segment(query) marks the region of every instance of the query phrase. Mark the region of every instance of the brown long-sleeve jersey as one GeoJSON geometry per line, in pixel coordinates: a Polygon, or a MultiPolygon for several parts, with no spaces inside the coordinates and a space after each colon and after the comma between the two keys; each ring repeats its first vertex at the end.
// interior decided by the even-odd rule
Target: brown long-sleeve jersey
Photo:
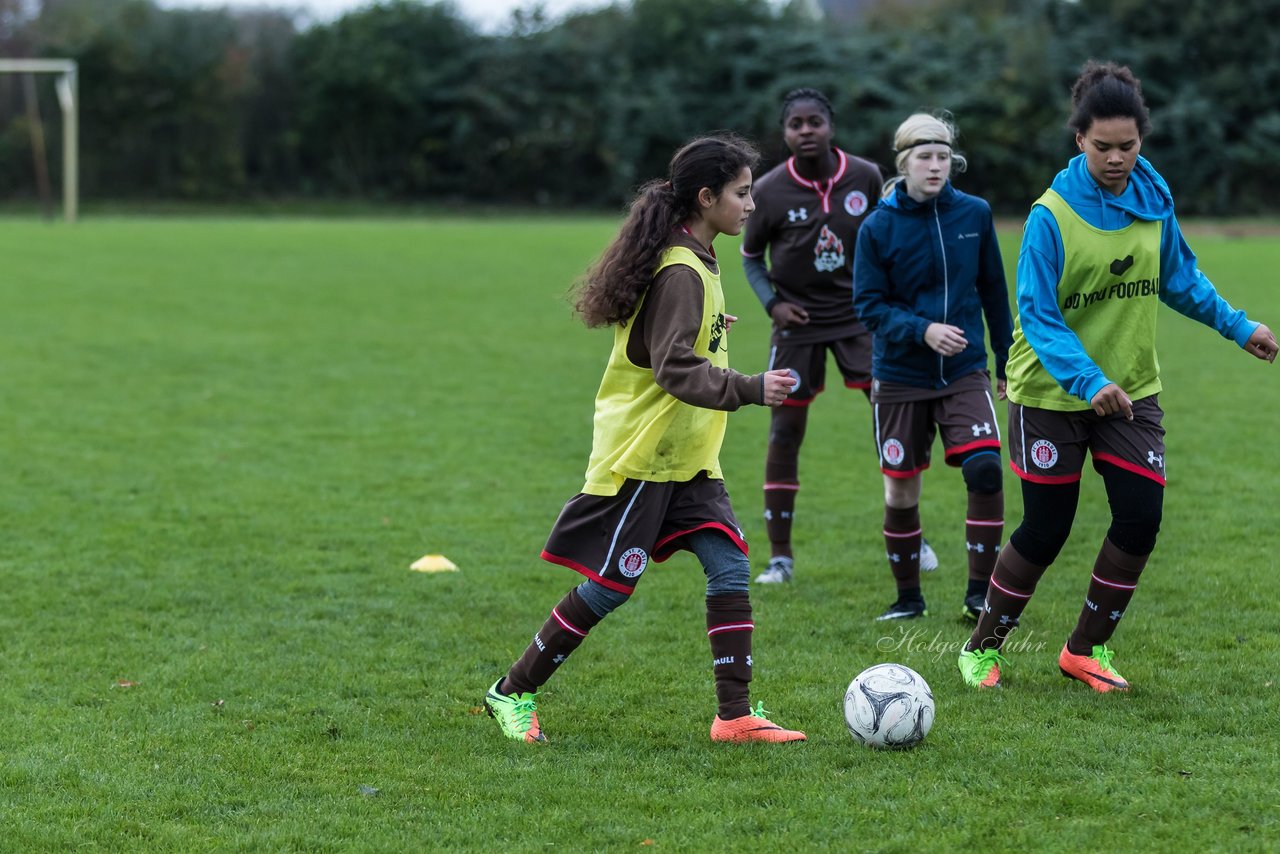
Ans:
{"type": "MultiPolygon", "coordinates": [[[[659,386],[674,397],[689,404],[711,409],[733,411],[746,404],[763,404],[761,375],[748,376],[733,370],[718,368],[695,353],[693,347],[702,323],[704,296],[703,283],[697,272],[684,265],[673,265],[661,271],[650,286],[640,310],[630,322],[636,324],[628,341],[627,356],[634,365],[652,368],[659,386]]],[[[671,243],[689,248],[712,273],[719,273],[715,254],[681,229],[671,243]]],[[[722,316],[715,321],[721,327],[719,347],[728,347],[727,330],[722,316]]]]}

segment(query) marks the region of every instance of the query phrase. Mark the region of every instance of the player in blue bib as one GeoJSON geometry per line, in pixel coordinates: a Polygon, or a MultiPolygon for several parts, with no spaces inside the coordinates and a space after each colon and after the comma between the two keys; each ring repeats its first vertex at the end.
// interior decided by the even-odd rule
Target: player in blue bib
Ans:
{"type": "Polygon", "coordinates": [[[1079,619],[1057,659],[1062,673],[1104,693],[1130,687],[1112,664],[1113,651],[1107,646],[1129,604],[1154,546],[1161,522],[1166,463],[1155,330],[1159,302],[1214,329],[1259,359],[1274,362],[1278,341],[1269,329],[1228,304],[1201,271],[1179,228],[1168,184],[1139,152],[1151,125],[1139,82],[1127,67],[1089,62],[1074,85],[1071,126],[1079,151],[1034,206],[1025,226],[1017,271],[1017,321],[1008,366],[1010,464],[1021,480],[1025,516],[998,557],[980,619],[958,660],[964,682],[975,687],[997,687],[1005,660],[999,652],[1049,565],[1056,559],[1072,528],[1086,452],[1105,483],[1112,521],[1096,559],[1079,619]]]}

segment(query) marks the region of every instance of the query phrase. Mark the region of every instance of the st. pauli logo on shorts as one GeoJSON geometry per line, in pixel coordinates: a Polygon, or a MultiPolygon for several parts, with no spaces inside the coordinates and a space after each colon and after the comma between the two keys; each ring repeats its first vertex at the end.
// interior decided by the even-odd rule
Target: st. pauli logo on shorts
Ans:
{"type": "Polygon", "coordinates": [[[621,573],[628,578],[636,578],[643,572],[647,565],[649,559],[647,554],[642,548],[630,548],[619,557],[618,566],[621,573]]]}
{"type": "Polygon", "coordinates": [[[1057,463],[1059,456],[1058,451],[1053,443],[1047,440],[1041,439],[1033,443],[1030,450],[1032,462],[1041,469],[1050,469],[1057,463]]]}
{"type": "Polygon", "coordinates": [[[860,191],[852,191],[844,199],[844,207],[847,213],[852,216],[860,216],[868,209],[868,200],[866,195],[860,191]]]}
{"type": "Polygon", "coordinates": [[[883,444],[882,452],[885,462],[890,465],[896,466],[901,464],[905,456],[904,449],[902,443],[895,438],[887,439],[883,444]]]}

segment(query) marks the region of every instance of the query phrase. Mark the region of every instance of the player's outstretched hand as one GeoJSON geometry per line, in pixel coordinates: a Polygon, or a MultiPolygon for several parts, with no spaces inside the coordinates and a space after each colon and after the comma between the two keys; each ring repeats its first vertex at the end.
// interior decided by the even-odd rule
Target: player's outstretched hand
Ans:
{"type": "Polygon", "coordinates": [[[808,312],[800,306],[793,303],[782,301],[774,305],[770,313],[773,320],[780,330],[805,325],[809,322],[808,312]]]}
{"type": "Polygon", "coordinates": [[[1277,355],[1278,346],[1276,337],[1266,325],[1260,323],[1255,329],[1244,347],[1245,351],[1263,360],[1273,363],[1277,355]]]}
{"type": "Polygon", "coordinates": [[[925,331],[924,340],[929,347],[940,354],[946,356],[953,356],[959,354],[968,346],[968,342],[964,335],[963,329],[952,325],[934,322],[930,324],[925,331]]]}
{"type": "Polygon", "coordinates": [[[1092,409],[1098,414],[1103,416],[1120,413],[1129,421],[1133,421],[1132,402],[1128,395],[1115,383],[1109,383],[1097,392],[1090,402],[1092,409]]]}
{"type": "Polygon", "coordinates": [[[775,407],[780,405],[794,389],[797,384],[797,379],[790,369],[776,369],[763,373],[763,402],[765,406],[775,407]]]}

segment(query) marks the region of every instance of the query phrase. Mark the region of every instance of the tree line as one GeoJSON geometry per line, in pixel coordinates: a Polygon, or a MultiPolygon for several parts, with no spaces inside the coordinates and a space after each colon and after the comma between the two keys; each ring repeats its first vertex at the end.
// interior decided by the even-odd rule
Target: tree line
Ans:
{"type": "MultiPolygon", "coordinates": [[[[821,88],[834,103],[838,144],[888,167],[895,125],[915,108],[947,109],[954,115],[971,168],[957,183],[1007,213],[1022,213],[1076,149],[1068,129],[1069,87],[1086,58],[1128,63],[1143,81],[1155,126],[1143,149],[1171,181],[1182,213],[1225,215],[1275,212],[1280,205],[1270,188],[1280,184],[1280,101],[1280,27],[1265,25],[1277,11],[1273,0],[882,0],[853,25],[837,26],[812,15],[812,3],[753,0],[634,0],[549,21],[535,7],[515,14],[500,33],[481,32],[448,3],[378,1],[327,23],[304,25],[287,9],[163,9],[150,0],[0,0],[0,56],[70,57],[80,64],[82,190],[87,199],[172,199],[222,201],[277,197],[617,208],[643,179],[663,173],[671,151],[692,135],[727,128],[759,142],[770,164],[783,156],[778,112],[781,95],[797,85],[821,88]]],[[[22,86],[11,76],[0,77],[0,197],[32,196],[35,184],[22,86]]],[[[60,121],[50,81],[41,81],[39,104],[49,129],[60,121]]],[[[58,133],[47,130],[51,168],[58,179],[58,133]]]]}

